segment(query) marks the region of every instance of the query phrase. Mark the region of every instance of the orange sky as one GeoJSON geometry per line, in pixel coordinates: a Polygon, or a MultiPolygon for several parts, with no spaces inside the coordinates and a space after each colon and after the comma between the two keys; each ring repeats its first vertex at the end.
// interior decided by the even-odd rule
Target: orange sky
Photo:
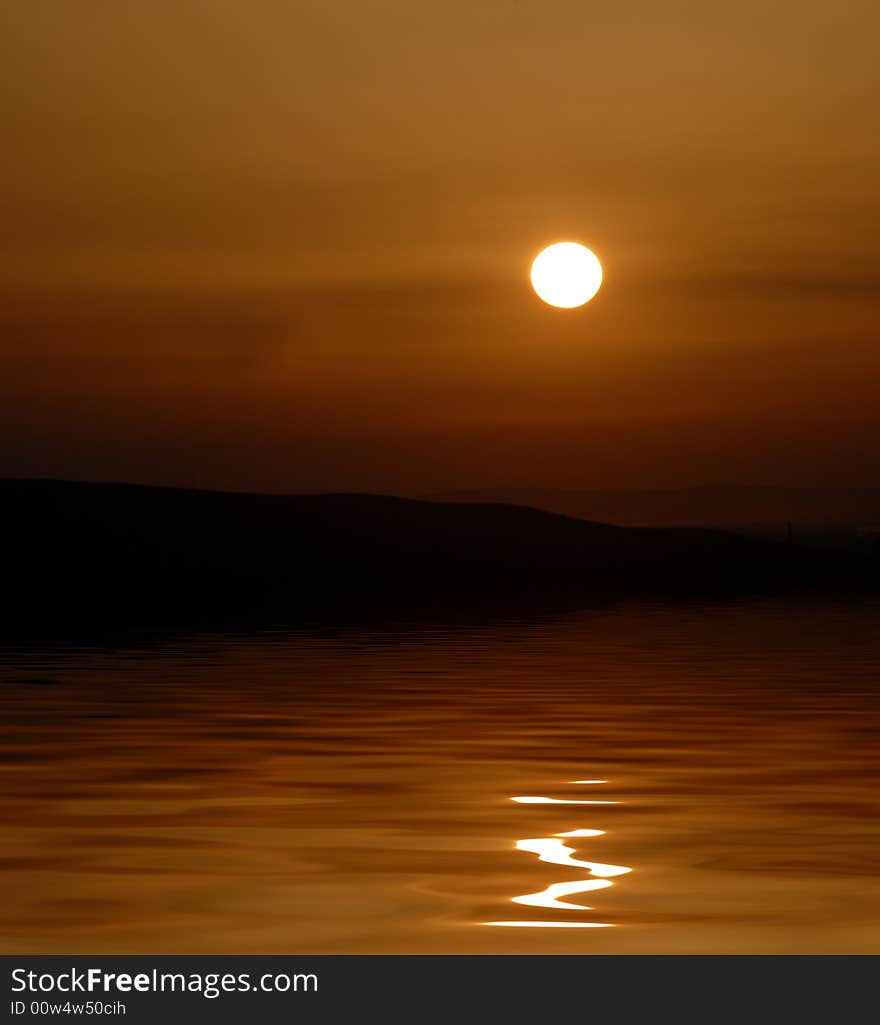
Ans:
{"type": "Polygon", "coordinates": [[[279,490],[364,489],[410,492],[476,486],[658,487],[704,483],[873,484],[880,440],[879,138],[876,127],[878,7],[869,2],[692,3],[466,2],[302,4],[281,0],[193,0],[34,2],[8,14],[0,105],[11,129],[0,194],[3,350],[0,359],[0,472],[279,490]],[[598,299],[578,312],[551,311],[530,293],[527,267],[539,248],[562,237],[583,240],[601,255],[607,279],[598,299]]]}

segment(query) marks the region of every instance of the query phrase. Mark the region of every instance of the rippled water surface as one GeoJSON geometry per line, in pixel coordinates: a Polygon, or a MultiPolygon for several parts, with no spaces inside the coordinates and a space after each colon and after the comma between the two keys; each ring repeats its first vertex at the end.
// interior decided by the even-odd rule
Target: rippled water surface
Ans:
{"type": "Polygon", "coordinates": [[[281,630],[246,636],[197,636],[106,648],[6,649],[0,659],[2,686],[2,943],[4,952],[456,952],[669,953],[880,952],[880,746],[880,606],[799,602],[667,609],[635,605],[552,618],[418,629],[307,634],[281,630]]]}

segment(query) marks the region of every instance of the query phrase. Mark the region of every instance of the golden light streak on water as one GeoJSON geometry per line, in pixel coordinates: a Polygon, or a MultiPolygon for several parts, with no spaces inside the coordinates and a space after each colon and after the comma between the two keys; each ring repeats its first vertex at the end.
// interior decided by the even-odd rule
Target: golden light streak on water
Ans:
{"type": "Polygon", "coordinates": [[[612,926],[612,923],[581,922],[524,921],[489,921],[481,924],[492,926],[545,928],[607,928],[612,926]]]}
{"type": "Polygon", "coordinates": [[[545,890],[512,898],[514,903],[530,906],[553,909],[592,910],[588,906],[563,901],[558,898],[579,893],[588,892],[612,886],[611,882],[605,879],[579,880],[551,884],[545,890]]]}
{"type": "Polygon", "coordinates": [[[578,860],[571,856],[576,853],[575,849],[564,844],[556,837],[548,837],[525,839],[517,841],[516,848],[525,852],[537,854],[540,861],[560,865],[586,868],[592,875],[605,877],[621,875],[633,871],[629,867],[578,860]]]}
{"type": "Polygon", "coordinates": [[[572,805],[614,805],[620,803],[616,801],[565,799],[558,799],[539,796],[517,796],[509,798],[514,802],[522,804],[549,804],[572,805]]]}
{"type": "MultiPolygon", "coordinates": [[[[585,828],[556,833],[551,836],[521,839],[516,842],[516,849],[537,855],[540,861],[561,866],[586,869],[594,878],[552,883],[543,890],[513,897],[512,902],[517,904],[554,910],[571,911],[593,910],[588,906],[565,901],[563,897],[608,888],[614,884],[607,878],[631,873],[631,867],[580,860],[572,856],[577,853],[576,848],[563,843],[563,839],[604,836],[605,831],[585,828]]],[[[597,923],[546,921],[493,921],[482,924],[497,926],[560,928],[596,928],[611,927],[614,923],[597,923]]],[[[521,804],[579,804],[610,805],[620,803],[613,801],[588,801],[559,799],[540,796],[519,796],[510,799],[521,804]]],[[[583,784],[598,785],[608,782],[604,780],[575,780],[572,785],[583,784]]]]}

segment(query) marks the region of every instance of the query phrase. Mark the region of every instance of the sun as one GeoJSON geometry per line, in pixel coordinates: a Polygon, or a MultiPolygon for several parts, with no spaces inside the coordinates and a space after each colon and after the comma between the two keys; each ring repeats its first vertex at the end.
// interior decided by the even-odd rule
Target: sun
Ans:
{"type": "Polygon", "coordinates": [[[560,242],[545,248],[532,263],[530,276],[532,285],[536,293],[545,303],[558,308],[572,309],[583,305],[594,297],[602,284],[603,272],[599,260],[591,250],[576,242],[560,242]]]}

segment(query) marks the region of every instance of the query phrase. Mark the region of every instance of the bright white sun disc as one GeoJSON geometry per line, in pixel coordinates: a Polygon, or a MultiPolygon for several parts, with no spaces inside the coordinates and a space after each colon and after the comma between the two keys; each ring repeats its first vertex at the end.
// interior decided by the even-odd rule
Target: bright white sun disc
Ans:
{"type": "Polygon", "coordinates": [[[546,303],[555,307],[569,309],[581,306],[593,298],[601,286],[603,274],[601,264],[593,252],[581,244],[572,242],[560,242],[545,248],[535,259],[531,268],[531,283],[538,296],[546,303]]]}

